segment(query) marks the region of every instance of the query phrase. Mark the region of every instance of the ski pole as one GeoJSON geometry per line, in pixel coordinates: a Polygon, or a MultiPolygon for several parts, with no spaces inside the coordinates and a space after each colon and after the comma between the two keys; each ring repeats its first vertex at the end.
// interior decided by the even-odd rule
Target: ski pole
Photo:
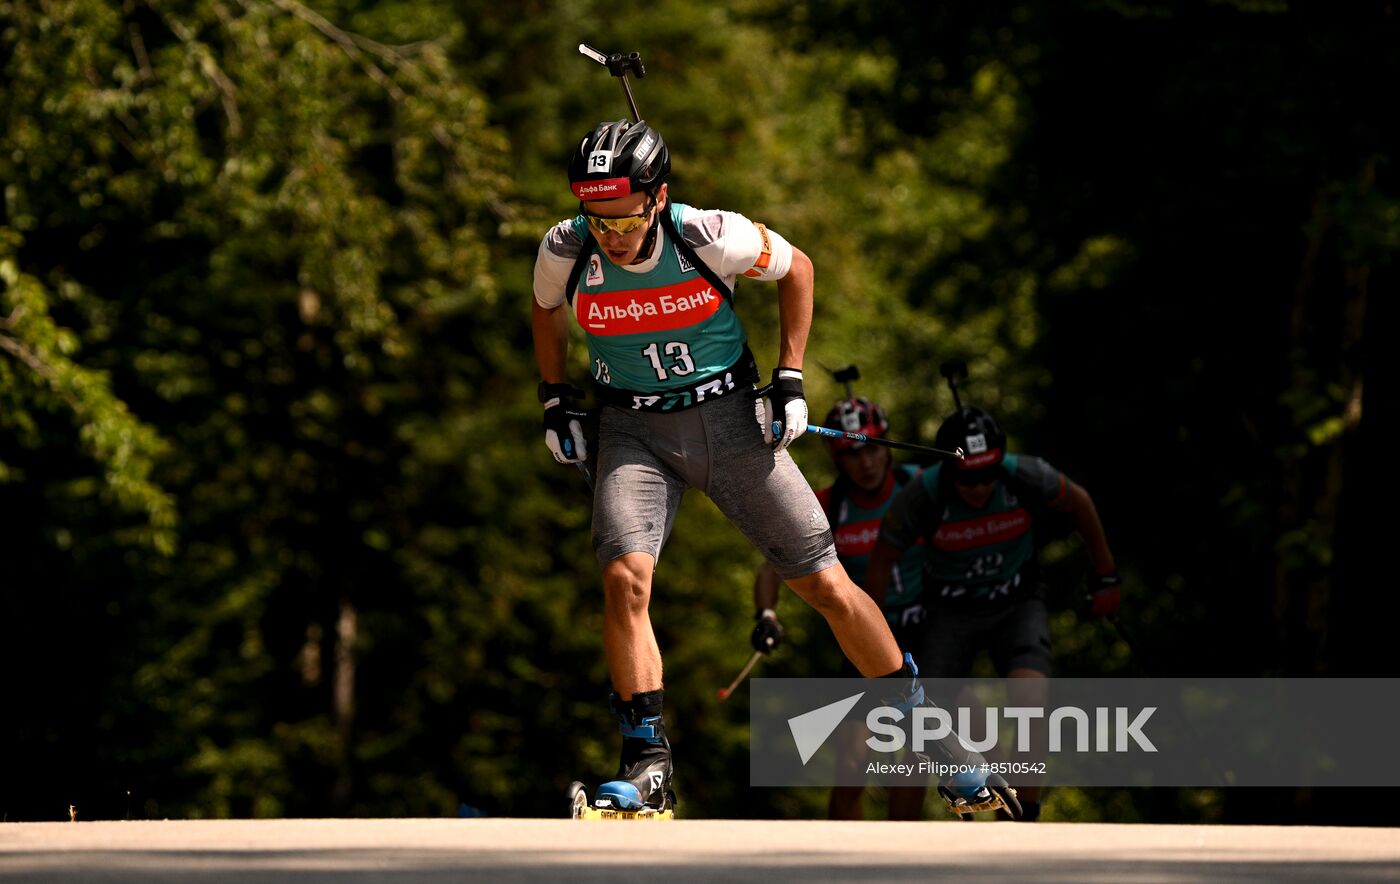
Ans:
{"type": "MultiPolygon", "coordinates": [[[[1156,677],[1157,673],[1146,665],[1129,633],[1116,615],[1099,618],[1107,621],[1118,638],[1123,641],[1129,652],[1129,660],[1144,677],[1151,678],[1156,677]]],[[[1092,602],[1093,595],[1084,596],[1086,602],[1092,602]]]]}
{"type": "Polygon", "coordinates": [[[584,462],[580,461],[575,464],[582,476],[590,493],[594,492],[594,481],[590,470],[584,462]]]}
{"type": "Polygon", "coordinates": [[[645,68],[641,61],[640,54],[635,51],[625,56],[619,53],[605,54],[590,45],[581,43],[578,47],[579,52],[605,66],[612,75],[619,78],[635,122],[640,122],[641,118],[627,78],[627,73],[630,69],[640,78],[645,77],[645,68]]]}
{"type": "MultiPolygon", "coordinates": [[[[912,444],[876,437],[870,437],[864,434],[844,431],[809,424],[806,428],[808,432],[831,438],[839,438],[879,445],[887,447],[908,450],[952,458],[963,459],[965,455],[962,448],[957,448],[951,451],[934,447],[912,444]]],[[[775,422],[774,433],[778,429],[775,422]]]]}
{"type": "MultiPolygon", "coordinates": [[[[1235,778],[1234,771],[1217,763],[1212,757],[1206,748],[1209,744],[1191,724],[1183,709],[1180,722],[1183,730],[1193,745],[1200,747],[1200,757],[1203,764],[1210,773],[1219,776],[1223,785],[1233,785],[1235,778]]],[[[1130,661],[1144,678],[1160,678],[1160,670],[1155,667],[1150,669],[1144,662],[1127,629],[1116,615],[1103,618],[1112,626],[1115,635],[1128,647],[1130,661]]]]}
{"type": "MultiPolygon", "coordinates": [[[[837,430],[831,428],[808,424],[806,428],[807,432],[831,438],[841,438],[899,449],[908,450],[950,458],[963,459],[966,455],[961,447],[950,451],[944,449],[907,443],[881,438],[870,437],[864,434],[837,430]]],[[[765,397],[772,391],[772,384],[752,391],[751,396],[756,399],[765,397]]],[[[781,432],[781,423],[774,421],[772,427],[772,432],[775,437],[781,432]]]]}
{"type": "Polygon", "coordinates": [[[763,655],[762,651],[755,651],[752,656],[733,681],[727,688],[720,688],[717,693],[720,702],[725,701],[739,685],[749,673],[754,666],[763,655]]]}
{"type": "Polygon", "coordinates": [[[1154,671],[1144,664],[1143,659],[1125,628],[1120,622],[1119,618],[1115,615],[1107,618],[1114,630],[1127,647],[1129,652],[1129,657],[1146,677],[1154,677],[1154,671]]]}
{"type": "Polygon", "coordinates": [[[957,384],[959,378],[968,379],[968,371],[966,362],[959,359],[952,359],[944,362],[939,367],[940,373],[946,380],[953,397],[956,410],[961,411],[962,407],[957,384]]]}

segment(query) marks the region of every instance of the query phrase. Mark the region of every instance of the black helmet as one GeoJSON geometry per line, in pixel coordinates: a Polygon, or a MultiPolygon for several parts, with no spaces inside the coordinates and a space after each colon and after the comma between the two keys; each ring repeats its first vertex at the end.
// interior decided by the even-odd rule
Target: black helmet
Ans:
{"type": "Polygon", "coordinates": [[[580,201],[608,200],[651,190],[663,182],[671,169],[668,149],[660,135],[643,121],[620,120],[601,123],[581,141],[570,160],[568,172],[572,190],[580,201]]]}
{"type": "Polygon", "coordinates": [[[964,474],[976,471],[979,477],[984,477],[989,481],[995,477],[996,469],[1005,455],[1006,438],[1004,433],[991,415],[980,408],[965,406],[944,420],[936,434],[935,446],[948,450],[963,448],[965,458],[955,461],[958,470],[964,474]]]}
{"type": "MultiPolygon", "coordinates": [[[[843,432],[853,432],[874,438],[882,438],[887,431],[889,424],[884,410],[878,405],[862,397],[854,397],[837,402],[827,414],[823,426],[843,432]]],[[[861,447],[866,443],[842,438],[827,440],[833,454],[861,447]]]]}

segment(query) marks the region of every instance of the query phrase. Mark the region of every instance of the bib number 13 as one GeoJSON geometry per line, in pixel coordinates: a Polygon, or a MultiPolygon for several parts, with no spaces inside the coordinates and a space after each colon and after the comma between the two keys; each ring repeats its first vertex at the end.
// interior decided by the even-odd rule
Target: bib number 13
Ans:
{"type": "Polygon", "coordinates": [[[670,342],[660,345],[654,342],[641,351],[649,360],[658,380],[665,380],[672,375],[681,376],[692,374],[696,369],[690,354],[689,346],[683,342],[670,342]],[[670,361],[669,366],[663,364],[663,356],[670,361]]]}

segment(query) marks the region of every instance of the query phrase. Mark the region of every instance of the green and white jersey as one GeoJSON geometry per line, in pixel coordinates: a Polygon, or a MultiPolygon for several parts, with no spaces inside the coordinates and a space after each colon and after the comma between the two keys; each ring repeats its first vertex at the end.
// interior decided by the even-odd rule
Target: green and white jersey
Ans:
{"type": "MultiPolygon", "coordinates": [[[[880,534],[881,522],[901,488],[917,480],[920,470],[913,465],[895,464],[883,484],[874,494],[847,487],[840,495],[834,485],[817,491],[817,496],[831,526],[838,557],[853,582],[865,586],[869,560],[880,534]]],[[[925,546],[921,539],[905,550],[893,569],[882,608],[892,626],[899,625],[900,610],[922,599],[925,546]]]]}
{"type": "Polygon", "coordinates": [[[1043,459],[1008,452],[1002,462],[1001,476],[986,504],[978,510],[967,505],[955,491],[941,487],[942,464],[932,465],[897,495],[883,521],[879,537],[902,550],[921,538],[926,545],[924,592],[933,602],[991,604],[1008,601],[1029,587],[1029,570],[1035,563],[1035,515],[1062,502],[1068,482],[1063,474],[1043,459]]]}
{"type": "MultiPolygon", "coordinates": [[[[586,336],[594,379],[602,388],[639,393],[661,393],[689,388],[698,380],[724,371],[738,363],[745,347],[745,333],[726,296],[703,277],[661,227],[651,257],[642,263],[621,267],[594,248],[572,298],[572,311],[586,336]]],[[[775,234],[735,213],[698,210],[676,202],[667,208],[675,225],[694,252],[730,289],[739,275],[772,280],[785,276],[791,264],[791,246],[775,234]]],[[[540,307],[553,308],[566,302],[564,287],[580,249],[592,244],[585,220],[580,216],[554,226],[542,242],[535,267],[535,298],[540,307]]]]}

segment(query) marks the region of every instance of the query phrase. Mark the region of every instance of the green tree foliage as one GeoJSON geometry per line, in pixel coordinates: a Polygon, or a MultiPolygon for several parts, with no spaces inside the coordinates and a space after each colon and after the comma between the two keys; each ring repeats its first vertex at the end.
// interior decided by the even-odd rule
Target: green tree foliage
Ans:
{"type": "MultiPolygon", "coordinates": [[[[448,610],[471,606],[461,570],[445,578],[437,570],[492,513],[462,491],[498,432],[479,397],[511,346],[485,322],[499,299],[490,256],[508,217],[503,141],[485,120],[486,100],[456,74],[442,45],[429,41],[392,47],[344,31],[307,6],[290,3],[71,5],[60,12],[17,3],[7,8],[7,234],[11,239],[6,295],[15,352],[30,355],[6,366],[18,404],[6,421],[24,427],[61,397],[101,467],[86,483],[148,513],[149,530],[169,532],[175,508],[181,516],[178,550],[167,539],[148,552],[112,532],[64,530],[67,544],[88,546],[70,563],[37,562],[6,587],[17,595],[95,589],[109,643],[127,652],[117,668],[76,650],[102,684],[81,690],[101,706],[110,692],[131,699],[133,713],[105,737],[138,768],[122,781],[168,812],[197,815],[272,814],[353,807],[352,744],[381,747],[386,739],[356,721],[381,693],[356,684],[358,658],[396,657],[395,636],[420,645],[434,596],[448,610]],[[67,299],[48,298],[37,280],[49,278],[67,299]],[[78,349],[84,362],[50,359],[78,349]]],[[[447,800],[420,790],[401,807],[425,812],[447,800]]],[[[113,777],[90,746],[64,745],[113,777]]],[[[27,530],[41,543],[64,526],[42,522],[27,530]]],[[[27,469],[26,492],[52,477],[27,469]]],[[[120,783],[110,780],[78,784],[96,794],[120,783]]]]}
{"type": "MultiPolygon", "coordinates": [[[[1357,475],[1378,461],[1361,430],[1376,412],[1362,345],[1395,275],[1394,116],[1368,112],[1366,84],[1395,81],[1394,24],[1372,12],[1326,21],[1287,4],[1069,3],[947,7],[916,25],[904,3],[736,1],[727,5],[369,0],[0,0],[0,550],[0,653],[13,725],[0,730],[0,752],[24,763],[0,787],[8,818],[54,818],[76,803],[85,816],[453,815],[461,802],[494,814],[557,815],[568,780],[609,775],[617,752],[601,646],[601,598],[580,477],[554,464],[541,445],[528,320],[534,250],[547,226],[577,210],[562,171],[569,151],[596,122],[628,114],[620,89],[575,46],[642,51],[649,73],[632,84],[641,110],[671,145],[675,199],[740,211],[779,230],[817,263],[817,316],[808,355],[809,403],[818,417],[840,391],[820,367],[861,366],[860,391],[890,408],[897,438],[928,441],[952,404],[935,367],[950,356],[970,362],[969,398],[999,413],[1022,448],[1048,457],[1095,492],[1129,584],[1139,660],[1106,629],[1063,609],[1053,626],[1061,672],[1358,672],[1341,636],[1372,612],[1361,586],[1383,545],[1357,518],[1357,475]],[[1193,652],[1205,645],[1243,649],[1224,663],[1193,652]]],[[[746,789],[747,721],[742,702],[712,702],[748,656],[749,590],[758,557],[706,500],[690,496],[659,566],[653,604],[686,814],[816,816],[824,794],[746,789]]],[[[1209,793],[1092,795],[1064,790],[1053,807],[1073,818],[1207,819],[1261,813],[1209,793]]],[[[833,672],[837,652],[820,618],[787,599],[788,646],[760,671],[796,676],[833,672]]],[[[765,371],[777,354],[774,288],[744,282],[737,302],[765,371]]],[[[1050,551],[1062,597],[1079,594],[1073,546],[1050,551]]],[[[794,454],[815,483],[832,475],[821,444],[807,439],[794,454]]],[[[587,376],[581,345],[571,375],[587,376]]]]}

